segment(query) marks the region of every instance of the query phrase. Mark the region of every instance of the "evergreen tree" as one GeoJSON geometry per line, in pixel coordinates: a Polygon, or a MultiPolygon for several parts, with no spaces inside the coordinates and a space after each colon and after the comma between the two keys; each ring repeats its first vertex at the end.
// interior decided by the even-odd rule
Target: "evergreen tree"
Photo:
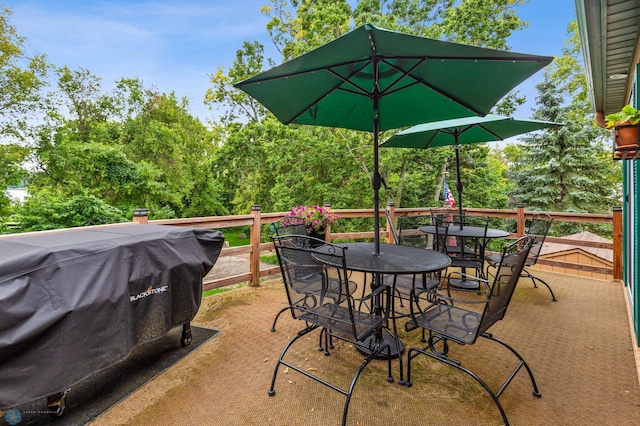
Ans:
{"type": "MultiPolygon", "coordinates": [[[[606,132],[596,126],[591,116],[591,110],[588,102],[586,80],[581,61],[580,43],[575,20],[569,26],[569,38],[565,43],[562,56],[544,73],[544,81],[538,84],[537,108],[532,117],[536,119],[564,123],[565,127],[548,129],[522,138],[523,150],[513,163],[509,174],[514,183],[514,189],[511,194],[513,203],[525,203],[527,210],[600,213],[610,213],[612,206],[620,204],[620,166],[612,160],[611,153],[604,145],[606,132]]],[[[553,229],[565,228],[563,232],[574,232],[579,229],[555,225],[553,229]]]]}
{"type": "Polygon", "coordinates": [[[545,80],[536,86],[539,92],[538,103],[539,107],[534,114],[535,119],[565,123],[565,127],[550,129],[522,138],[526,148],[524,156],[514,166],[510,177],[516,182],[512,195],[514,201],[525,203],[527,209],[546,211],[587,212],[594,213],[608,213],[616,203],[614,185],[603,184],[602,177],[609,175],[610,159],[603,158],[603,149],[601,144],[591,142],[597,139],[600,133],[589,118],[575,116],[570,106],[562,106],[563,99],[554,83],[546,76],[545,80]]]}

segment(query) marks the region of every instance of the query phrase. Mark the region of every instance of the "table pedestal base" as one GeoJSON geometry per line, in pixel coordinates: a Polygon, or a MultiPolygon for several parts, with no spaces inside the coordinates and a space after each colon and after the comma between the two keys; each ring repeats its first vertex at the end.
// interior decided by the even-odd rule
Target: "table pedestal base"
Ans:
{"type": "Polygon", "coordinates": [[[480,281],[476,280],[462,279],[457,279],[453,278],[449,280],[449,286],[456,288],[468,290],[474,290],[480,288],[480,281]]]}
{"type": "MultiPolygon", "coordinates": [[[[398,343],[400,351],[398,354],[396,343],[396,338],[392,335],[387,333],[383,333],[382,337],[383,343],[390,345],[391,354],[391,358],[394,359],[398,358],[404,351],[404,345],[402,341],[398,339],[398,343]]],[[[377,337],[371,336],[360,345],[356,345],[357,351],[364,355],[370,355],[369,347],[375,345],[375,343],[369,343],[377,337]]],[[[374,359],[386,359],[386,351],[381,351],[374,359]]]]}

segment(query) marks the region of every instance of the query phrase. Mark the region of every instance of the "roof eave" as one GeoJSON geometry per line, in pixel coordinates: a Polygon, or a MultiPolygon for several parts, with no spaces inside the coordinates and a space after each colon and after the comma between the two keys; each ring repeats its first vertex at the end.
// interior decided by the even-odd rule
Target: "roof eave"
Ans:
{"type": "Polygon", "coordinates": [[[618,0],[615,4],[604,0],[575,0],[576,16],[584,57],[585,70],[589,89],[589,95],[594,112],[604,114],[619,111],[621,107],[629,103],[635,67],[640,58],[639,40],[640,30],[640,0],[618,0]],[[616,73],[618,78],[612,78],[616,73]]]}

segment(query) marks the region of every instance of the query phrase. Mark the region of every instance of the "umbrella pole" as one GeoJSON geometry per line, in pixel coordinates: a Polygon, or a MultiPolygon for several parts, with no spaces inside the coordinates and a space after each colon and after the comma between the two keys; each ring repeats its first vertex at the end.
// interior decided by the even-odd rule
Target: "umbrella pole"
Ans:
{"type": "MultiPolygon", "coordinates": [[[[462,201],[463,185],[461,181],[460,164],[459,155],[459,151],[458,136],[456,132],[455,139],[455,147],[456,163],[457,179],[456,186],[458,193],[458,208],[459,218],[462,219],[463,214],[462,201]]],[[[462,222],[461,227],[462,229],[462,222]]]]}
{"type": "Polygon", "coordinates": [[[378,130],[379,124],[376,112],[374,120],[374,131],[373,135],[374,151],[374,171],[372,177],[372,184],[374,192],[374,229],[375,233],[374,237],[375,249],[374,254],[376,255],[380,254],[380,238],[379,233],[380,229],[379,210],[379,189],[381,185],[381,181],[378,164],[379,160],[378,155],[378,130]]]}
{"type": "Polygon", "coordinates": [[[374,83],[372,96],[373,108],[373,133],[374,155],[374,170],[372,178],[372,184],[374,192],[374,229],[375,233],[374,238],[375,247],[374,254],[379,256],[380,252],[380,238],[379,234],[380,230],[379,211],[379,190],[381,182],[379,171],[379,150],[378,146],[379,130],[379,101],[381,96],[378,84],[379,79],[378,70],[378,58],[376,54],[374,41],[371,37],[371,32],[369,32],[369,37],[372,43],[371,46],[372,62],[374,77],[374,83]]]}

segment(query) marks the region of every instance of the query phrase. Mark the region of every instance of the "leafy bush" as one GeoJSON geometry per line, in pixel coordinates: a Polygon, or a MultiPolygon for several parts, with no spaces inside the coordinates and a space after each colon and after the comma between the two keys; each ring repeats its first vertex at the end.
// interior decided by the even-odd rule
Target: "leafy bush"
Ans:
{"type": "Polygon", "coordinates": [[[89,194],[77,195],[70,198],[59,197],[45,192],[32,195],[25,200],[24,204],[16,209],[15,221],[19,222],[21,231],[26,232],[104,224],[125,222],[129,221],[122,211],[89,194]]]}

